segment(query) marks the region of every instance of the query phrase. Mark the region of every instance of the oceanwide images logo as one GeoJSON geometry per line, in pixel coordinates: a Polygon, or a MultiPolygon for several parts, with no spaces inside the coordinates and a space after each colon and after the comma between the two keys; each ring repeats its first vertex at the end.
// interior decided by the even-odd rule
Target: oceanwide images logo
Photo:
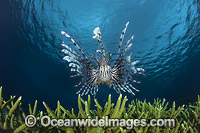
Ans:
{"type": "MultiPolygon", "coordinates": [[[[131,128],[141,126],[141,127],[150,126],[156,126],[160,127],[165,126],[175,127],[175,120],[173,119],[151,119],[149,123],[147,123],[147,119],[109,119],[108,116],[103,116],[103,117],[99,119],[97,115],[95,118],[96,119],[91,119],[90,115],[89,117],[85,119],[52,119],[48,116],[43,116],[40,120],[40,122],[41,126],[46,127],[52,126],[53,127],[57,127],[55,126],[62,127],[102,127],[125,127],[128,129],[133,129],[131,128]]],[[[34,127],[37,123],[36,117],[32,115],[28,115],[25,120],[25,123],[27,127],[34,127]]]]}

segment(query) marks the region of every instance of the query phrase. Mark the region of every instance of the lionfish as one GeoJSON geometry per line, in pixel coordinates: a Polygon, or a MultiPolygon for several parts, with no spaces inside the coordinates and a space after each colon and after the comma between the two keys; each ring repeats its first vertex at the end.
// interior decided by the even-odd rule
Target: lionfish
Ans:
{"type": "Polygon", "coordinates": [[[139,83],[130,75],[135,74],[143,74],[144,70],[143,68],[136,68],[135,65],[139,62],[138,60],[131,62],[131,57],[132,53],[128,55],[126,55],[127,51],[131,48],[132,45],[131,40],[133,40],[134,36],[134,35],[130,37],[130,39],[123,45],[122,46],[123,41],[129,22],[127,22],[124,29],[123,30],[120,37],[118,48],[117,58],[114,60],[114,64],[112,66],[111,63],[112,53],[106,53],[104,49],[104,45],[102,42],[102,38],[101,33],[99,27],[96,27],[93,32],[94,34],[93,38],[97,39],[99,44],[100,44],[101,50],[96,50],[96,52],[100,54],[100,60],[98,60],[92,53],[90,60],[77,43],[70,35],[63,31],[61,31],[61,35],[62,34],[67,38],[69,38],[79,52],[79,54],[63,42],[61,45],[65,48],[61,50],[66,54],[63,59],[69,63],[69,67],[71,67],[71,71],[75,73],[75,74],[70,77],[74,77],[81,76],[82,78],[81,82],[74,86],[76,87],[81,86],[79,90],[78,89],[77,94],[81,94],[81,96],[86,95],[90,92],[91,94],[95,96],[98,91],[100,84],[105,84],[114,89],[117,93],[121,94],[121,91],[128,92],[134,95],[136,94],[132,90],[138,91],[140,91],[131,85],[133,84],[129,83],[131,82],[135,82],[139,83]],[[94,66],[91,61],[91,59],[95,61],[96,65],[94,66]]]}

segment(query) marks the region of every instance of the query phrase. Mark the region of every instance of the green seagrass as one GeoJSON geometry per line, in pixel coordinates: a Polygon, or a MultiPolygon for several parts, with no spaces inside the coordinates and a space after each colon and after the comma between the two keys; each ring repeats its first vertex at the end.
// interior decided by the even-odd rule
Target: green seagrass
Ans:
{"type": "Polygon", "coordinates": [[[133,100],[128,106],[125,106],[127,100],[126,96],[123,98],[121,94],[115,104],[111,102],[111,95],[109,95],[108,100],[104,106],[98,103],[97,99],[93,99],[97,110],[91,110],[91,99],[88,95],[88,100],[84,101],[79,94],[78,99],[78,103],[79,113],[75,114],[73,108],[71,111],[67,110],[61,105],[59,101],[57,103],[57,108],[54,110],[49,107],[44,101],[43,104],[46,109],[46,112],[41,111],[37,111],[37,100],[35,101],[33,109],[29,103],[29,111],[26,115],[21,106],[21,96],[15,101],[15,96],[11,96],[9,100],[5,101],[2,96],[2,87],[0,87],[0,132],[10,132],[19,133],[17,132],[26,133],[41,133],[43,132],[52,133],[59,132],[57,133],[67,132],[65,133],[81,132],[86,133],[84,132],[95,133],[93,132],[102,133],[108,133],[117,132],[125,133],[129,132],[146,133],[155,132],[174,133],[179,132],[184,133],[188,132],[195,133],[200,131],[200,99],[199,95],[196,103],[185,106],[176,107],[174,101],[171,108],[167,107],[169,103],[164,99],[156,99],[152,104],[149,102],[137,100],[133,100]],[[108,118],[127,119],[148,119],[146,120],[155,119],[175,119],[176,123],[175,127],[134,127],[131,129],[126,129],[126,127],[43,127],[38,123],[43,115],[48,115],[52,118],[60,119],[60,118],[64,119],[89,118],[87,117],[95,118],[97,115],[99,119],[104,116],[108,116],[108,118]],[[27,127],[24,122],[25,117],[30,114],[36,116],[37,124],[33,127],[27,127]]]}

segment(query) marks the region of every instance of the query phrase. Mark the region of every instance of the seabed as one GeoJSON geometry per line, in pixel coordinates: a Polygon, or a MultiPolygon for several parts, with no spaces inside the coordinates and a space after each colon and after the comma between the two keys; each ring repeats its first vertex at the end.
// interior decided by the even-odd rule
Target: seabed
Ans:
{"type": "Polygon", "coordinates": [[[76,132],[91,133],[136,133],[157,133],[161,132],[168,133],[181,133],[192,132],[198,133],[200,130],[200,97],[198,96],[197,102],[193,104],[176,107],[174,101],[172,107],[168,107],[168,102],[164,99],[155,99],[153,103],[147,102],[146,100],[142,101],[138,100],[134,100],[128,105],[126,105],[127,97],[122,97],[121,94],[115,104],[111,102],[111,95],[109,95],[108,100],[104,106],[100,105],[96,99],[94,99],[95,105],[91,105],[91,99],[88,94],[88,100],[84,101],[79,94],[78,99],[78,106],[79,110],[78,114],[75,114],[73,108],[70,110],[65,110],[58,100],[57,104],[57,108],[54,110],[50,109],[48,105],[44,101],[43,104],[46,109],[46,112],[41,111],[37,111],[37,101],[35,101],[33,108],[29,103],[29,114],[25,114],[21,106],[22,104],[21,97],[15,99],[15,96],[11,96],[9,100],[5,101],[2,95],[2,86],[0,89],[0,132],[3,133],[19,133],[17,132],[24,133],[72,133],[76,132]],[[148,119],[146,120],[155,119],[175,119],[176,122],[175,127],[168,127],[170,126],[162,127],[148,127],[150,126],[142,127],[133,127],[132,129],[128,129],[125,127],[106,127],[108,126],[100,127],[45,127],[41,126],[39,122],[42,117],[47,115],[52,118],[59,119],[85,119],[89,117],[94,118],[94,120],[97,115],[99,119],[104,117],[102,116],[108,116],[111,120],[112,118],[121,119],[148,119]],[[27,127],[25,124],[25,118],[29,115],[34,115],[38,121],[34,127],[27,127]],[[89,109],[92,106],[96,106],[96,110],[89,109]]]}

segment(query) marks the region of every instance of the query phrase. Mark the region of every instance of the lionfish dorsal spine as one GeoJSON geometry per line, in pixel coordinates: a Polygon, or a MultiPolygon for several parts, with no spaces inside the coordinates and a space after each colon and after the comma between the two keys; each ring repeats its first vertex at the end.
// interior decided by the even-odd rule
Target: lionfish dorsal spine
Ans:
{"type": "Polygon", "coordinates": [[[92,54],[91,53],[91,57],[94,61],[95,59],[96,64],[99,65],[100,65],[99,62],[96,57],[92,54]]]}
{"type": "Polygon", "coordinates": [[[102,50],[102,55],[105,56],[105,52],[104,47],[102,40],[101,32],[99,27],[96,27],[93,32],[95,35],[94,34],[93,38],[96,38],[98,41],[102,50]]]}

